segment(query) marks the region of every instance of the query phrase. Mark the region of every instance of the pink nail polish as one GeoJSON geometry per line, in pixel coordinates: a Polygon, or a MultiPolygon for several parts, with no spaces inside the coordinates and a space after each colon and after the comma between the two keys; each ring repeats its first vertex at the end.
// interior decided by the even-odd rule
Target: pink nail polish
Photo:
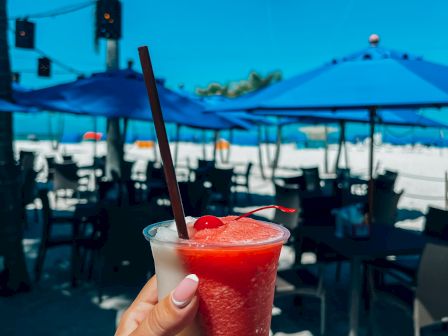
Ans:
{"type": "Polygon", "coordinates": [[[197,290],[199,281],[198,277],[194,274],[190,274],[183,279],[175,289],[172,294],[171,298],[173,303],[179,308],[183,308],[189,304],[194,296],[197,290]]]}

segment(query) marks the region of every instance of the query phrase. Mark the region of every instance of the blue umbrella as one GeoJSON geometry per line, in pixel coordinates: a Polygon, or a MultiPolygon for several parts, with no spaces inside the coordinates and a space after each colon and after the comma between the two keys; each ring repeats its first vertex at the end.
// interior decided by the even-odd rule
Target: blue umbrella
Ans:
{"type": "MultiPolygon", "coordinates": [[[[378,47],[379,37],[373,34],[369,40],[371,47],[339,59],[335,59],[319,68],[291,78],[258,92],[213,109],[216,110],[276,110],[314,110],[327,111],[350,110],[363,110],[369,112],[370,137],[373,138],[375,122],[378,118],[377,113],[378,109],[394,109],[448,106],[448,66],[425,61],[421,58],[405,52],[400,52],[378,47]]],[[[369,223],[371,219],[373,200],[372,186],[373,164],[373,141],[371,141],[369,160],[369,175],[370,179],[369,198],[369,223]]]]}
{"type": "MultiPolygon", "coordinates": [[[[32,112],[36,111],[36,109],[21,105],[14,102],[10,102],[5,100],[0,99],[0,112],[32,112]]],[[[25,92],[28,90],[23,87],[17,84],[18,83],[13,83],[12,88],[14,93],[17,92],[25,92]]]]}
{"type": "MultiPolygon", "coordinates": [[[[280,110],[272,111],[263,110],[257,111],[255,115],[265,115],[283,117],[288,117],[290,121],[294,120],[297,122],[327,122],[325,123],[339,122],[370,123],[370,116],[368,111],[364,110],[359,111],[353,110],[339,110],[334,112],[324,111],[308,111],[286,110],[280,110]]],[[[403,110],[379,110],[376,114],[376,123],[381,124],[395,126],[413,126],[439,128],[447,128],[447,125],[426,117],[417,110],[403,110]]]]}
{"type": "MultiPolygon", "coordinates": [[[[82,78],[72,82],[51,87],[27,92],[16,92],[14,99],[22,105],[38,107],[46,110],[107,117],[119,117],[140,120],[152,120],[142,75],[130,69],[98,73],[86,78],[82,78]]],[[[186,96],[168,89],[159,80],[158,90],[166,122],[198,128],[207,129],[250,128],[251,124],[244,120],[231,116],[224,118],[211,114],[204,113],[205,107],[203,103],[193,100],[186,96]]]]}
{"type": "MultiPolygon", "coordinates": [[[[404,52],[400,52],[378,47],[379,36],[372,35],[370,39],[371,47],[339,59],[335,59],[319,68],[276,84],[271,87],[242,99],[222,106],[221,110],[319,110],[323,111],[344,110],[365,110],[369,112],[370,137],[373,138],[378,109],[394,109],[448,106],[448,66],[432,63],[404,52]]],[[[350,335],[358,335],[358,325],[357,316],[359,287],[358,283],[354,281],[353,286],[355,293],[352,303],[352,311],[350,325],[350,335]]],[[[369,170],[370,183],[369,188],[369,223],[371,223],[371,216],[373,208],[373,141],[370,141],[369,170]]]]}
{"type": "Polygon", "coordinates": [[[32,112],[37,110],[33,108],[20,105],[4,100],[0,100],[0,112],[32,112]]]}
{"type": "Polygon", "coordinates": [[[371,47],[339,59],[335,59],[322,67],[275,84],[263,90],[215,107],[214,110],[291,110],[328,110],[384,108],[414,108],[448,106],[448,66],[425,61],[420,57],[379,47],[374,43],[371,47]]]}
{"type": "MultiPolygon", "coordinates": [[[[339,142],[340,146],[335,164],[335,170],[339,167],[340,158],[342,146],[345,145],[345,125],[347,122],[354,123],[370,123],[370,117],[369,112],[365,110],[358,111],[352,110],[339,110],[334,112],[322,111],[308,111],[286,110],[269,111],[265,110],[257,111],[255,115],[264,115],[275,116],[283,118],[287,117],[290,123],[294,122],[311,123],[340,123],[341,127],[340,138],[339,142]]],[[[375,123],[379,124],[395,126],[412,126],[438,128],[447,128],[447,125],[421,115],[417,110],[379,110],[376,115],[376,119],[375,123]]],[[[326,153],[326,163],[327,161],[327,151],[326,153]]]]}

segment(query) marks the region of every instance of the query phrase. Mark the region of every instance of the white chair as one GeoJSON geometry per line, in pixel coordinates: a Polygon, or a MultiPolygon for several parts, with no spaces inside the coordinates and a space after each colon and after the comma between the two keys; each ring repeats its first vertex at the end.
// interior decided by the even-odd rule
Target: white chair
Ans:
{"type": "MultiPolygon", "coordinates": [[[[421,328],[440,321],[448,316],[448,244],[444,243],[428,243],[425,248],[421,257],[417,277],[417,286],[414,292],[409,288],[409,284],[399,277],[395,277],[388,282],[383,281],[379,284],[374,281],[374,276],[373,272],[376,270],[383,271],[371,265],[368,267],[369,279],[369,288],[371,296],[371,305],[380,300],[384,300],[401,308],[413,315],[414,325],[414,336],[420,336],[421,328]]],[[[391,277],[394,273],[386,273],[391,277]]]]}

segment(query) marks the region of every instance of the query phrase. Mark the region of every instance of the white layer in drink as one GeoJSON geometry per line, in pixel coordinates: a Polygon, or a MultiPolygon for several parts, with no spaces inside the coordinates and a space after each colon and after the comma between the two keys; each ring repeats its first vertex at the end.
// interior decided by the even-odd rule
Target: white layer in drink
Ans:
{"type": "MultiPolygon", "coordinates": [[[[175,243],[178,241],[178,236],[176,226],[174,221],[173,221],[159,227],[155,236],[155,238],[150,240],[151,249],[153,255],[157,279],[158,297],[159,301],[170,294],[176,287],[188,274],[187,270],[184,267],[177,251],[175,243]]],[[[199,336],[200,333],[198,325],[195,321],[195,323],[178,334],[178,336],[199,336]]],[[[191,226],[195,219],[187,216],[186,221],[191,226]]]]}

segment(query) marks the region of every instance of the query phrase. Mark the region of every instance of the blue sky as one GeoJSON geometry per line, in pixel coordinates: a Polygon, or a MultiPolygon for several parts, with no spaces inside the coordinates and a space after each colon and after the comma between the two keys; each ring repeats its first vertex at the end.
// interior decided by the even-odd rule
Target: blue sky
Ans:
{"type": "MultiPolygon", "coordinates": [[[[448,0],[421,1],[417,0],[233,0],[220,1],[199,0],[122,0],[123,10],[123,38],[120,42],[120,67],[125,67],[129,58],[135,61],[135,69],[139,70],[137,47],[149,44],[156,75],[165,78],[169,87],[176,88],[181,82],[189,91],[214,81],[225,82],[246,78],[250,71],[255,70],[264,74],[279,69],[286,78],[318,66],[334,58],[365,48],[370,33],[380,34],[382,46],[420,55],[431,61],[448,64],[448,0]]],[[[97,51],[94,45],[94,5],[77,12],[52,18],[35,19],[37,26],[36,46],[50,56],[87,74],[105,70],[105,41],[101,42],[97,51]]],[[[48,79],[37,78],[36,71],[38,54],[33,51],[17,49],[13,47],[13,36],[10,32],[10,51],[13,69],[22,73],[21,82],[24,86],[36,88],[73,80],[77,77],[56,66],[52,69],[55,75],[48,79]]],[[[11,18],[29,15],[87,2],[87,0],[8,0],[8,13],[11,18]]],[[[82,132],[92,128],[85,118],[66,116],[64,131],[82,132]]],[[[37,119],[30,123],[28,116],[17,116],[16,126],[23,132],[35,130],[37,119]]],[[[448,121],[447,114],[438,111],[425,111],[425,115],[444,122],[448,121]]],[[[365,127],[350,125],[350,132],[355,134],[368,132],[365,127]]],[[[42,125],[47,125],[50,116],[40,114],[39,119],[42,125]]],[[[133,127],[141,127],[144,134],[148,126],[133,123],[133,127]]],[[[433,136],[439,137],[438,130],[427,130],[433,136]]],[[[407,134],[408,130],[397,130],[397,136],[407,134]]]]}
{"type": "MultiPolygon", "coordinates": [[[[275,70],[281,70],[285,78],[317,66],[331,59],[367,47],[367,37],[374,32],[381,36],[381,45],[422,55],[429,60],[448,64],[448,26],[446,22],[448,15],[448,2],[444,0],[421,1],[417,0],[312,0],[231,0],[221,1],[199,0],[122,0],[124,15],[123,39],[120,43],[120,64],[124,67],[128,59],[136,61],[135,68],[139,69],[137,47],[146,43],[150,48],[157,76],[166,78],[168,85],[174,87],[183,82],[190,90],[213,81],[225,82],[245,78],[252,69],[265,73],[275,70]]],[[[36,45],[50,56],[86,73],[105,70],[105,43],[100,43],[99,52],[95,51],[93,38],[94,10],[92,6],[77,12],[53,18],[36,19],[37,28],[36,45]]],[[[14,48],[10,34],[12,70],[22,71],[22,82],[25,86],[40,87],[75,79],[74,75],[64,74],[65,70],[54,66],[55,75],[50,79],[39,79],[34,73],[38,56],[36,52],[14,48]]],[[[24,16],[83,2],[86,0],[8,0],[8,13],[10,17],[24,16]]]]}

